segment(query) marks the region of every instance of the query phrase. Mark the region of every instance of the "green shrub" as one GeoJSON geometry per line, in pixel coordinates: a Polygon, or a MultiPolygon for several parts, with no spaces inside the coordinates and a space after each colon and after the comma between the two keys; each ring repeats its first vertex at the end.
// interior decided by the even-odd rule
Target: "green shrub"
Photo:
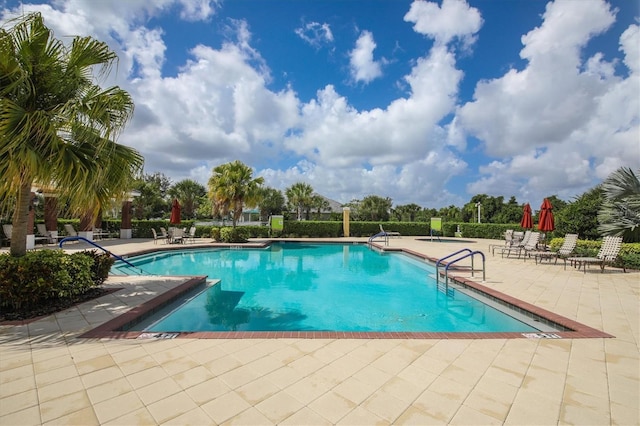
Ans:
{"type": "Polygon", "coordinates": [[[91,267],[91,278],[94,284],[99,285],[103,284],[108,277],[109,272],[112,266],[115,262],[115,258],[109,254],[105,253],[101,253],[96,250],[81,252],[93,259],[93,263],[91,267]]]}
{"type": "Polygon", "coordinates": [[[0,307],[7,310],[27,309],[43,305],[56,298],[70,298],[84,293],[89,289],[104,282],[106,265],[111,262],[94,253],[88,252],[79,252],[71,254],[66,254],[60,250],[41,250],[28,252],[24,257],[13,257],[8,254],[0,254],[0,307]]]}
{"type": "Polygon", "coordinates": [[[250,230],[243,227],[222,227],[220,230],[220,241],[227,243],[243,243],[247,242],[250,234],[250,230]]]}
{"type": "Polygon", "coordinates": [[[221,228],[217,227],[213,227],[211,230],[211,232],[210,236],[217,242],[221,242],[221,228]]]}

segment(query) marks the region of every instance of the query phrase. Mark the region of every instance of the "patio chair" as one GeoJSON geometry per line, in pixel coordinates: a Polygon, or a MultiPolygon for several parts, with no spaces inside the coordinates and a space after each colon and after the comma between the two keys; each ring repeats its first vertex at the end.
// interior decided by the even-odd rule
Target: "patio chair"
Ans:
{"type": "Polygon", "coordinates": [[[170,243],[184,243],[185,239],[184,230],[180,228],[170,228],[169,234],[170,236],[170,240],[169,238],[170,243]]]}
{"type": "MultiPolygon", "coordinates": [[[[572,265],[578,268],[583,267],[584,273],[586,273],[586,266],[589,264],[597,264],[600,266],[602,274],[607,263],[613,263],[617,258],[622,245],[623,237],[605,236],[599,251],[596,257],[570,257],[567,259],[570,263],[572,265]]],[[[623,271],[626,272],[626,269],[623,264],[623,271]]]]}
{"type": "Polygon", "coordinates": [[[12,235],[12,225],[10,224],[3,224],[3,228],[4,238],[6,241],[10,243],[12,235]]]}
{"type": "Polygon", "coordinates": [[[171,238],[171,236],[168,231],[164,227],[160,227],[161,237],[163,239],[167,242],[169,243],[171,238]]]}
{"type": "Polygon", "coordinates": [[[43,241],[43,244],[55,243],[55,241],[52,237],[50,232],[46,230],[46,225],[44,224],[36,224],[36,229],[37,229],[35,237],[36,244],[39,241],[43,241]]]}
{"type": "Polygon", "coordinates": [[[379,227],[380,227],[380,231],[386,235],[386,236],[393,237],[397,237],[397,238],[401,237],[401,234],[399,232],[393,231],[385,231],[382,226],[382,224],[380,224],[379,227]]]}
{"type": "Polygon", "coordinates": [[[518,256],[519,255],[523,247],[527,244],[529,239],[531,238],[532,232],[531,230],[527,230],[524,234],[522,239],[513,238],[511,245],[500,248],[495,247],[492,252],[492,254],[495,254],[495,251],[499,251],[503,258],[505,253],[507,253],[507,258],[512,253],[518,252],[518,256]]]}
{"type": "Polygon", "coordinates": [[[71,224],[65,224],[64,227],[65,231],[67,234],[67,236],[78,236],[78,233],[71,224]]]}
{"type": "Polygon", "coordinates": [[[525,244],[520,248],[520,252],[518,254],[518,259],[522,253],[525,262],[527,257],[531,253],[539,250],[538,245],[540,241],[541,236],[541,232],[532,232],[526,244],[525,244]]]}
{"type": "Polygon", "coordinates": [[[185,239],[188,241],[192,241],[190,242],[195,243],[196,226],[195,228],[195,226],[191,226],[189,230],[189,232],[185,239]]]}
{"type": "Polygon", "coordinates": [[[566,234],[562,245],[558,251],[535,251],[528,253],[530,257],[533,256],[536,263],[538,263],[538,258],[541,263],[544,258],[550,260],[555,258],[555,265],[560,257],[564,262],[564,269],[566,269],[567,258],[572,254],[576,247],[578,238],[578,234],[566,234]]]}
{"type": "Polygon", "coordinates": [[[504,242],[501,244],[490,244],[489,247],[489,251],[490,249],[493,255],[495,250],[497,248],[501,249],[512,246],[516,241],[514,238],[514,230],[510,229],[509,229],[505,231],[504,236],[504,242]]]}
{"type": "Polygon", "coordinates": [[[153,228],[151,228],[152,231],[154,244],[158,244],[157,243],[158,240],[162,240],[165,244],[167,242],[167,238],[165,237],[159,237],[155,229],[153,228]]]}

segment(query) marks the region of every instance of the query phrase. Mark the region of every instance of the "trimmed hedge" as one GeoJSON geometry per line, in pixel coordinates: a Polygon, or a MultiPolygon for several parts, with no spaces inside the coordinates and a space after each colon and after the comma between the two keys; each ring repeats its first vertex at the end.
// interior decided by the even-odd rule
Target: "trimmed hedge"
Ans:
{"type": "Polygon", "coordinates": [[[0,308],[9,311],[33,308],[47,303],[52,299],[70,298],[84,293],[90,289],[104,282],[114,261],[108,254],[99,254],[94,251],[84,251],[71,254],[67,254],[60,250],[40,250],[27,252],[25,256],[13,257],[8,254],[0,254],[0,308]]]}

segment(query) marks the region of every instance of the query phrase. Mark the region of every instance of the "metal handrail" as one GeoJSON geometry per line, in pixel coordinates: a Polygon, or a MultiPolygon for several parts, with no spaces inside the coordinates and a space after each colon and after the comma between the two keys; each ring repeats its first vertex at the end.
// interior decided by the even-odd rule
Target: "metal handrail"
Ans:
{"type": "Polygon", "coordinates": [[[81,240],[86,242],[102,250],[106,253],[134,268],[139,269],[139,268],[120,256],[113,253],[109,251],[103,247],[92,241],[84,237],[78,236],[70,236],[62,239],[59,243],[59,247],[62,248],[63,244],[68,241],[74,241],[81,240]]]}
{"type": "Polygon", "coordinates": [[[374,235],[370,237],[368,241],[369,243],[373,242],[374,239],[378,237],[384,237],[385,245],[388,245],[389,241],[389,234],[386,232],[381,232],[379,233],[374,235]]]}
{"type": "Polygon", "coordinates": [[[464,248],[445,257],[440,259],[436,263],[436,279],[437,285],[439,282],[439,276],[438,269],[442,261],[463,252],[467,252],[467,253],[459,257],[452,260],[446,264],[445,269],[445,290],[449,289],[448,288],[448,273],[449,267],[455,263],[468,257],[471,257],[471,276],[474,277],[474,255],[479,254],[482,258],[482,282],[486,281],[486,270],[485,265],[486,259],[484,253],[478,250],[474,251],[468,248],[464,248]]]}

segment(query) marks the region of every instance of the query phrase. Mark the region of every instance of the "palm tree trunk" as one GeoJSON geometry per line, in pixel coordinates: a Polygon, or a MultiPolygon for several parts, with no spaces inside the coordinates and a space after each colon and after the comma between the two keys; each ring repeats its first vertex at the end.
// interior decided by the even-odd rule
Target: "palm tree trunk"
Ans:
{"type": "Polygon", "coordinates": [[[21,186],[18,195],[12,223],[13,225],[10,252],[11,256],[18,257],[26,255],[27,237],[28,232],[27,227],[29,219],[29,211],[31,192],[31,182],[24,182],[21,186]]]}

